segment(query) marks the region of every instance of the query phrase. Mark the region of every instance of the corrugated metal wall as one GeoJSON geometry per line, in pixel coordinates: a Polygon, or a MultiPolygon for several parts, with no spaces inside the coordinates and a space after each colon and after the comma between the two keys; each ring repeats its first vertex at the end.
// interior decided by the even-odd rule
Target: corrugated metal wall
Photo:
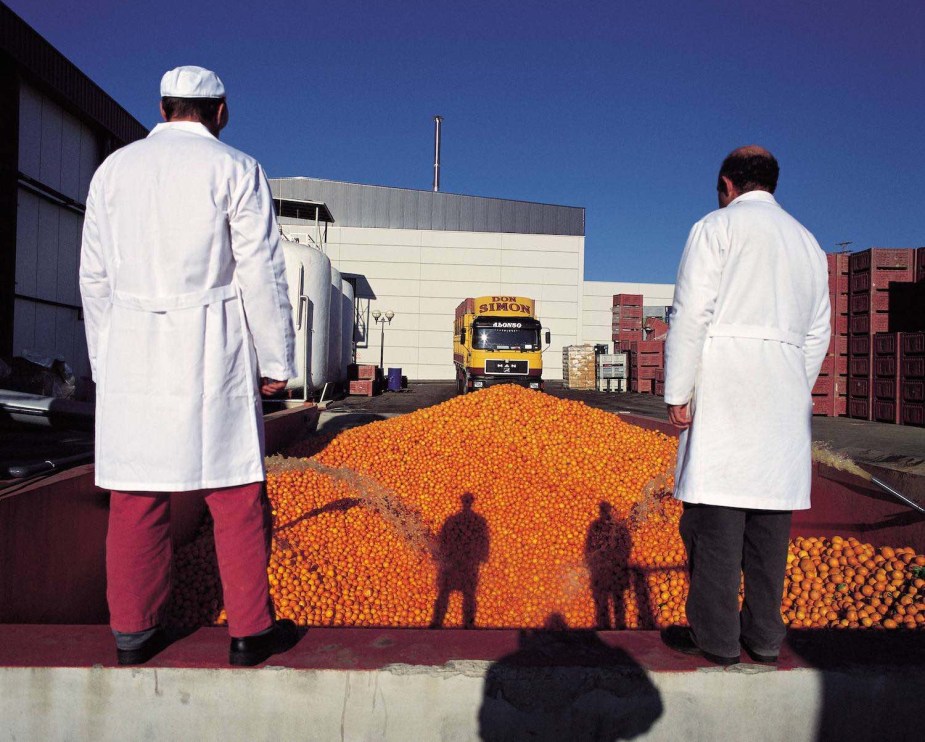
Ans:
{"type": "Polygon", "coordinates": [[[583,236],[585,228],[585,208],[499,199],[330,181],[310,178],[281,178],[269,180],[275,196],[282,198],[322,201],[327,205],[338,225],[349,227],[477,232],[583,236]]]}

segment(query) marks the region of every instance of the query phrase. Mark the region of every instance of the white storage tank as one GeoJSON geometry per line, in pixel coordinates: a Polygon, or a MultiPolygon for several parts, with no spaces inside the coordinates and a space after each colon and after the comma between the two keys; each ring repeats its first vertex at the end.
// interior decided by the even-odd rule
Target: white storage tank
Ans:
{"type": "Polygon", "coordinates": [[[283,238],[282,245],[285,259],[289,296],[293,309],[296,332],[296,360],[299,376],[288,381],[287,389],[306,392],[306,397],[321,392],[326,381],[331,380],[328,375],[331,302],[331,263],[329,258],[317,248],[283,238]]]}
{"type": "Polygon", "coordinates": [[[340,271],[332,266],[331,273],[331,279],[329,285],[330,303],[328,349],[328,382],[340,382],[346,378],[345,367],[341,360],[342,356],[343,314],[343,283],[340,271]]]}
{"type": "Polygon", "coordinates": [[[341,367],[344,379],[347,379],[347,366],[353,362],[353,353],[355,314],[355,295],[353,286],[348,280],[342,280],[343,307],[342,312],[342,342],[341,367]]]}

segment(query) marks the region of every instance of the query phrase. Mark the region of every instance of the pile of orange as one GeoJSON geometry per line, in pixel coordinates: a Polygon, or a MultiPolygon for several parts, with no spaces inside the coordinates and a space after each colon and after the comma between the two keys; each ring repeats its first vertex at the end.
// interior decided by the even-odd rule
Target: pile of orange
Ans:
{"type": "MultiPolygon", "coordinates": [[[[541,627],[556,613],[571,627],[653,628],[683,622],[687,585],[684,550],[678,532],[681,505],[669,497],[677,440],[624,422],[616,415],[514,386],[498,386],[410,414],[343,432],[335,437],[316,437],[289,451],[290,458],[270,460],[267,489],[274,511],[274,541],[269,576],[277,614],[305,625],[356,626],[541,627]]],[[[887,557],[851,540],[797,540],[793,543],[784,606],[785,620],[796,626],[919,626],[925,610],[916,569],[925,558],[900,549],[887,557]],[[850,560],[869,559],[877,568],[866,568],[864,586],[875,577],[870,596],[856,580],[861,572],[850,560]]],[[[179,551],[170,621],[191,626],[224,620],[208,522],[194,541],[179,551]]]]}

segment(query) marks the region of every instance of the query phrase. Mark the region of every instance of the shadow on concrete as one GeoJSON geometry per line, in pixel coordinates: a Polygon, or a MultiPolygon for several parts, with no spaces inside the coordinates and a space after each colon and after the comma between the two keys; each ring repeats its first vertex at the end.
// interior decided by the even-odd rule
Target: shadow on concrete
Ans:
{"type": "Polygon", "coordinates": [[[648,731],[664,712],[660,693],[641,666],[623,650],[607,645],[594,631],[570,630],[561,614],[550,614],[543,630],[520,630],[518,650],[492,664],[486,675],[479,717],[480,738],[486,742],[521,740],[573,741],[577,742],[632,739],[648,731]]]}
{"type": "Polygon", "coordinates": [[[436,539],[434,554],[438,569],[438,594],[434,604],[433,615],[430,628],[439,628],[443,626],[451,593],[458,590],[462,595],[462,606],[463,628],[474,628],[477,609],[476,597],[480,565],[488,560],[489,552],[489,530],[486,520],[472,509],[474,496],[467,492],[461,496],[461,510],[446,519],[436,539]]]}
{"type": "MultiPolygon", "coordinates": [[[[788,632],[785,651],[802,659],[802,664],[821,670],[820,711],[816,721],[815,739],[824,742],[832,740],[851,740],[855,742],[882,740],[921,740],[923,736],[921,724],[925,713],[925,697],[921,683],[921,669],[925,664],[925,632],[904,630],[883,631],[865,630],[798,630],[788,632]]],[[[782,653],[782,663],[788,658],[782,653]]]]}

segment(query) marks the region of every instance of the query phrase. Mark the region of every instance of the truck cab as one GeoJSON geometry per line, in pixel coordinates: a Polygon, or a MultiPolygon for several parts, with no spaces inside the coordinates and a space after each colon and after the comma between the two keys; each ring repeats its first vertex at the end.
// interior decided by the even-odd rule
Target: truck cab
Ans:
{"type": "Polygon", "coordinates": [[[501,383],[515,383],[525,387],[539,390],[543,389],[542,367],[543,340],[547,346],[551,340],[549,331],[544,332],[540,321],[534,316],[532,300],[521,297],[495,296],[464,300],[457,309],[454,331],[454,361],[456,368],[457,391],[461,394],[501,383]]]}

